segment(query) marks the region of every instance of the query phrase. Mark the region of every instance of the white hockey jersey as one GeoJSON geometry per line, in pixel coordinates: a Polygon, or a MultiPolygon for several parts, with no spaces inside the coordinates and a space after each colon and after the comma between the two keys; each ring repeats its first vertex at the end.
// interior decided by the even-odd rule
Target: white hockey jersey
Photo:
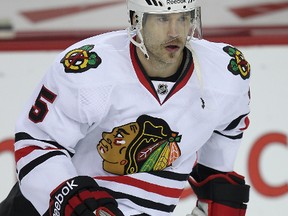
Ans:
{"type": "Polygon", "coordinates": [[[248,127],[249,99],[249,85],[250,67],[239,50],[226,44],[209,42],[205,40],[191,41],[192,54],[189,50],[190,60],[183,63],[182,73],[176,82],[164,81],[151,81],[143,69],[136,54],[136,48],[130,42],[126,31],[117,31],[86,39],[73,45],[59,55],[35,91],[17,122],[15,141],[15,156],[17,164],[17,172],[21,190],[25,197],[30,200],[42,216],[48,209],[50,192],[65,180],[80,175],[92,176],[98,184],[106,189],[117,201],[121,210],[127,216],[143,213],[155,216],[166,216],[172,213],[186,184],[188,176],[197,158],[199,163],[220,171],[232,171],[236,153],[240,144],[243,132],[248,127]]]}

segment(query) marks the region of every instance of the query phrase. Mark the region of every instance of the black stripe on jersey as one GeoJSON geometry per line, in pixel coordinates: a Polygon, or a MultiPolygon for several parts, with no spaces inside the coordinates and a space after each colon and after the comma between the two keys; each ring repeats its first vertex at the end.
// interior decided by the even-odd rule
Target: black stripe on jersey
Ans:
{"type": "Polygon", "coordinates": [[[235,140],[237,139],[241,139],[243,137],[243,133],[237,134],[239,135],[232,136],[223,134],[218,131],[214,131],[214,133],[218,134],[227,138],[235,140]]]}
{"type": "Polygon", "coordinates": [[[74,154],[66,149],[62,146],[56,142],[55,141],[43,140],[37,139],[28,134],[24,132],[20,132],[15,134],[15,142],[22,140],[35,140],[47,143],[52,145],[59,149],[66,150],[69,154],[72,157],[74,154]]]}
{"type": "MultiPolygon", "coordinates": [[[[135,67],[136,76],[137,75],[139,80],[146,88],[157,100],[160,104],[160,100],[156,90],[155,89],[153,83],[152,84],[151,80],[143,66],[137,54],[136,47],[137,46],[133,46],[131,49],[131,57],[134,58],[137,63],[138,68],[139,67],[138,71],[135,67]],[[144,76],[145,80],[141,79],[137,74],[137,73],[141,73],[144,76]],[[139,70],[140,68],[140,72],[139,70]]],[[[132,42],[131,45],[132,47],[132,42]]]]}
{"type": "Polygon", "coordinates": [[[50,158],[55,156],[62,155],[66,156],[66,154],[60,151],[52,151],[54,152],[50,152],[35,159],[30,162],[19,171],[19,179],[20,181],[31,171],[40,164],[44,162],[50,158]]]}
{"type": "Polygon", "coordinates": [[[243,115],[242,115],[235,119],[224,129],[225,131],[235,129],[243,118],[247,116],[249,114],[245,114],[243,115]]]}
{"type": "Polygon", "coordinates": [[[186,48],[185,48],[183,52],[183,59],[181,64],[178,70],[181,70],[181,74],[178,78],[176,82],[173,86],[163,102],[161,103],[164,103],[173,95],[178,91],[184,86],[185,86],[188,81],[192,75],[194,70],[194,65],[192,53],[186,48]]]}
{"type": "Polygon", "coordinates": [[[146,208],[153,209],[165,212],[173,212],[176,206],[177,205],[166,205],[162,203],[154,202],[150,200],[148,200],[131,195],[119,192],[116,192],[112,190],[105,188],[106,191],[116,199],[127,199],[134,203],[138,205],[146,208]]]}
{"type": "Polygon", "coordinates": [[[189,177],[189,174],[181,174],[173,172],[165,171],[153,171],[148,173],[150,174],[161,177],[167,179],[181,181],[187,181],[189,177]]]}

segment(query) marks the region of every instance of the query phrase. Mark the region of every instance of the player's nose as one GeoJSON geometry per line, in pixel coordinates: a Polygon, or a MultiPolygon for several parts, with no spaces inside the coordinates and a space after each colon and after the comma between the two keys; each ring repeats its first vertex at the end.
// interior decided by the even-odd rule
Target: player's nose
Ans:
{"type": "Polygon", "coordinates": [[[173,37],[178,37],[179,35],[179,25],[177,25],[177,22],[173,20],[169,22],[168,32],[168,36],[173,37]]]}

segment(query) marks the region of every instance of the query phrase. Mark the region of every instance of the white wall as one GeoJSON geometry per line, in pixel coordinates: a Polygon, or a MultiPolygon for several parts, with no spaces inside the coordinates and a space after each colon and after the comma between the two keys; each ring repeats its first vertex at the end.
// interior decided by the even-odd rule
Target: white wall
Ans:
{"type": "MultiPolygon", "coordinates": [[[[268,216],[272,215],[283,216],[288,215],[288,171],[287,167],[288,161],[288,74],[287,63],[288,45],[276,46],[239,47],[244,53],[246,58],[251,64],[253,71],[251,82],[251,86],[252,100],[251,105],[252,111],[250,117],[251,123],[249,128],[244,137],[243,144],[240,150],[235,169],[238,172],[245,175],[248,183],[252,185],[247,216],[268,216]],[[257,153],[259,153],[259,160],[257,160],[257,153]]],[[[13,155],[11,152],[3,150],[4,142],[13,139],[14,131],[14,126],[17,116],[25,102],[44,73],[58,52],[54,51],[31,52],[27,51],[25,52],[0,52],[0,140],[0,201],[6,197],[15,180],[15,167],[13,155]]],[[[180,216],[190,212],[196,202],[194,196],[181,201],[174,214],[180,216]]]]}

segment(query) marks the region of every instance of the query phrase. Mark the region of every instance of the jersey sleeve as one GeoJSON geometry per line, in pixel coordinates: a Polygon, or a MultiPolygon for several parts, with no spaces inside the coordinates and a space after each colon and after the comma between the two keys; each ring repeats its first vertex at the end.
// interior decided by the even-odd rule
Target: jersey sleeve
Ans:
{"type": "Polygon", "coordinates": [[[17,170],[17,175],[21,190],[23,194],[34,206],[41,215],[48,210],[49,202],[49,193],[53,190],[63,181],[78,175],[71,160],[76,145],[87,133],[91,125],[93,120],[88,119],[86,113],[82,107],[83,101],[81,83],[81,74],[66,73],[63,66],[60,62],[63,55],[61,53],[36,89],[25,107],[16,124],[15,145],[15,155],[17,170]]]}
{"type": "Polygon", "coordinates": [[[231,46],[224,46],[224,48],[221,47],[221,51],[224,50],[228,54],[228,48],[233,49],[230,54],[227,63],[224,63],[225,69],[222,65],[221,67],[225,74],[225,81],[217,91],[216,95],[219,106],[218,115],[219,117],[218,124],[209,140],[204,144],[198,152],[198,162],[210,168],[224,172],[229,172],[233,170],[237,152],[241,144],[244,131],[249,127],[249,119],[248,115],[250,112],[250,89],[249,85],[250,69],[249,63],[243,58],[241,62],[234,58],[235,50],[237,51],[239,56],[243,57],[243,54],[237,49],[231,46]],[[246,68],[239,68],[244,61],[246,68]],[[232,63],[234,64],[232,68],[232,63]],[[245,76],[245,72],[247,72],[245,76]]]}

